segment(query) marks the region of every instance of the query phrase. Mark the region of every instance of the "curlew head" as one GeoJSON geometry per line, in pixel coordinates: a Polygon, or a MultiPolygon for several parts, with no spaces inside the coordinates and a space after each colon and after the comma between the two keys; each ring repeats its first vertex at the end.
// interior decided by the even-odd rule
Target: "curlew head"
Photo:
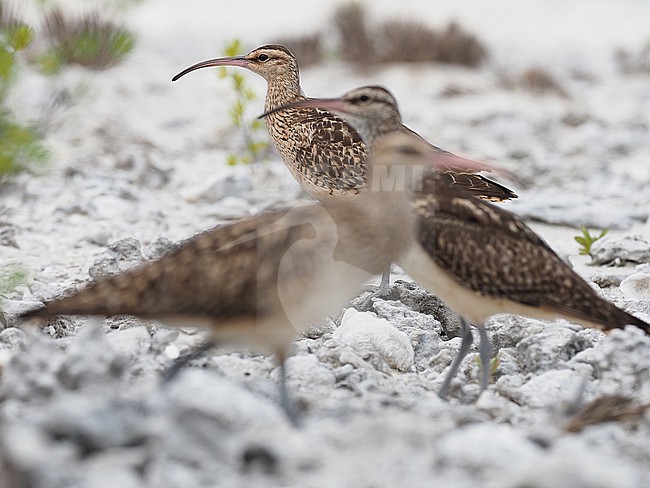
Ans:
{"type": "Polygon", "coordinates": [[[299,68],[296,58],[286,47],[279,45],[267,45],[256,48],[244,56],[225,57],[212,59],[195,64],[187,68],[176,75],[171,79],[174,81],[191,72],[201,68],[231,66],[246,68],[265,78],[267,81],[289,75],[297,77],[299,73],[299,68]]]}

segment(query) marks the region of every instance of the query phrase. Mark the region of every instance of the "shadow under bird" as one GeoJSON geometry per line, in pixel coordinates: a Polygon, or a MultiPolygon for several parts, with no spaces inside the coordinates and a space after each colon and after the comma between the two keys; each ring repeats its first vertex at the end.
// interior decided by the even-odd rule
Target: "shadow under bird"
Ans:
{"type": "MultiPolygon", "coordinates": [[[[216,342],[234,343],[262,352],[276,353],[281,366],[280,392],[283,406],[292,420],[297,419],[285,389],[284,361],[290,345],[297,334],[335,312],[357,293],[366,280],[383,269],[409,247],[408,241],[414,234],[414,221],[410,207],[411,180],[416,185],[419,165],[437,165],[427,145],[411,136],[401,135],[379,140],[371,172],[386,170],[398,165],[414,174],[404,187],[379,188],[363,192],[358,199],[324,205],[312,204],[261,214],[200,234],[158,260],[122,274],[100,280],[69,296],[49,301],[43,308],[23,315],[24,319],[62,315],[133,315],[179,326],[204,326],[210,330],[216,342]]],[[[467,169],[476,167],[468,162],[467,169]]]]}
{"type": "MultiPolygon", "coordinates": [[[[298,60],[288,49],[281,45],[264,45],[243,56],[217,58],[194,64],[173,77],[172,82],[195,70],[208,67],[231,66],[245,68],[263,77],[267,83],[267,92],[265,102],[266,120],[269,133],[285,164],[304,190],[320,201],[353,197],[364,187],[368,170],[366,145],[357,131],[342,118],[328,110],[307,105],[293,106],[277,112],[272,109],[292,102],[309,100],[301,89],[298,60]]],[[[504,186],[462,166],[456,167],[449,163],[444,171],[448,181],[486,199],[500,201],[517,198],[516,194],[504,186]]],[[[380,296],[386,293],[389,287],[389,270],[384,270],[379,291],[373,296],[380,296]]],[[[431,145],[447,157],[453,156],[431,145]]],[[[404,132],[414,133],[405,126],[401,126],[404,132]]]]}
{"type": "MultiPolygon", "coordinates": [[[[481,390],[487,387],[492,348],[483,325],[488,316],[503,313],[517,314],[545,320],[562,319],[606,331],[634,324],[650,335],[650,324],[620,309],[600,296],[551,249],[549,245],[514,214],[475,197],[457,186],[450,186],[431,173],[424,176],[421,189],[414,194],[417,217],[416,238],[412,240],[408,250],[396,260],[412,278],[441,299],[462,318],[463,327],[460,351],[454,360],[439,392],[440,397],[447,397],[450,384],[473,341],[468,322],[477,326],[481,337],[480,354],[482,367],[481,390]]],[[[318,107],[335,112],[355,126],[369,146],[370,155],[380,148],[376,143],[388,134],[403,134],[397,102],[389,91],[380,86],[368,86],[352,90],[336,99],[311,99],[287,104],[286,109],[308,106],[318,107]]],[[[438,162],[444,161],[444,154],[434,153],[440,158],[438,162]]],[[[286,107],[277,107],[275,111],[281,112],[286,107]]]]}

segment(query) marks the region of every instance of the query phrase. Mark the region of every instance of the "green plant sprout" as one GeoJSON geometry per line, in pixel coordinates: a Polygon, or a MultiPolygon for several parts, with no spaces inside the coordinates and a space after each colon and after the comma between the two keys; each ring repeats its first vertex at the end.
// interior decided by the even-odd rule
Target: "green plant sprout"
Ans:
{"type": "Polygon", "coordinates": [[[596,236],[592,236],[586,226],[581,226],[580,229],[583,235],[574,237],[575,241],[579,243],[581,246],[579,250],[579,255],[591,255],[591,248],[592,244],[606,235],[610,231],[607,228],[601,231],[600,235],[596,236]]]}
{"type": "MultiPolygon", "coordinates": [[[[496,372],[500,364],[500,359],[498,353],[490,360],[489,369],[489,377],[493,376],[496,372]]],[[[482,369],[482,362],[480,356],[477,355],[476,358],[477,365],[482,369]]]]}
{"type": "MultiPolygon", "coordinates": [[[[260,132],[264,133],[262,121],[255,118],[251,119],[246,117],[247,110],[251,101],[257,99],[257,94],[246,85],[245,75],[235,70],[229,70],[223,67],[218,70],[220,78],[229,80],[236,97],[228,112],[232,124],[241,134],[243,141],[243,151],[239,154],[232,153],[228,155],[226,160],[227,164],[233,166],[240,163],[247,164],[260,162],[267,157],[270,145],[268,138],[263,136],[260,132]]],[[[239,39],[234,39],[226,44],[224,51],[224,56],[235,56],[243,52],[243,45],[239,39]]]]}

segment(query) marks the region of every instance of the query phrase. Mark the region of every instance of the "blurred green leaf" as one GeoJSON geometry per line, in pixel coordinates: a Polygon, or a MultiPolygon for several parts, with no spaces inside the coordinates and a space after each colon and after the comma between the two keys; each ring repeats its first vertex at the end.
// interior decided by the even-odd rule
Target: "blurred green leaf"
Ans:
{"type": "Polygon", "coordinates": [[[37,58],[37,63],[41,71],[45,74],[54,74],[59,72],[64,63],[63,57],[60,51],[54,48],[47,51],[43,54],[37,58]]]}
{"type": "Polygon", "coordinates": [[[243,46],[239,39],[236,38],[225,45],[224,51],[225,55],[230,57],[235,56],[242,54],[243,46]]]}
{"type": "Polygon", "coordinates": [[[0,268],[0,295],[5,295],[13,291],[16,287],[26,283],[29,279],[29,274],[26,268],[16,264],[12,264],[0,268]]]}
{"type": "Polygon", "coordinates": [[[261,153],[265,150],[266,150],[268,146],[268,142],[266,141],[253,141],[248,144],[249,151],[256,155],[257,155],[261,153]]]}
{"type": "Polygon", "coordinates": [[[231,75],[233,76],[232,77],[233,87],[237,93],[241,93],[245,84],[245,78],[243,74],[236,72],[231,75]]]}
{"type": "Polygon", "coordinates": [[[11,72],[14,62],[12,54],[7,50],[4,46],[0,45],[0,77],[7,79],[11,72]]]}
{"type": "Polygon", "coordinates": [[[133,49],[135,45],[135,41],[133,36],[129,32],[124,30],[120,30],[114,37],[112,40],[110,48],[111,53],[117,58],[120,58],[128,53],[133,49]]]}
{"type": "Polygon", "coordinates": [[[35,34],[34,30],[28,26],[24,24],[17,24],[10,27],[7,35],[9,44],[14,50],[19,51],[25,49],[33,41],[35,34]]]}
{"type": "Polygon", "coordinates": [[[255,93],[252,89],[247,88],[243,88],[245,89],[242,89],[242,93],[245,99],[249,101],[255,100],[257,97],[255,93]]]}
{"type": "Polygon", "coordinates": [[[41,137],[36,131],[28,127],[23,127],[9,120],[6,113],[0,117],[0,174],[11,173],[24,169],[35,164],[39,164],[45,161],[49,155],[47,151],[40,141],[41,137]]]}
{"type": "MultiPolygon", "coordinates": [[[[268,138],[259,139],[256,135],[258,131],[263,130],[263,122],[256,119],[247,120],[247,114],[250,102],[257,98],[256,93],[246,85],[246,75],[240,71],[221,68],[218,73],[221,78],[227,78],[230,82],[236,97],[227,111],[232,125],[239,130],[243,139],[243,145],[244,151],[238,155],[231,154],[227,159],[227,164],[231,165],[242,164],[248,164],[258,161],[264,156],[264,152],[269,145],[268,138]]],[[[243,53],[243,45],[237,38],[225,44],[224,56],[237,56],[243,53]]]]}

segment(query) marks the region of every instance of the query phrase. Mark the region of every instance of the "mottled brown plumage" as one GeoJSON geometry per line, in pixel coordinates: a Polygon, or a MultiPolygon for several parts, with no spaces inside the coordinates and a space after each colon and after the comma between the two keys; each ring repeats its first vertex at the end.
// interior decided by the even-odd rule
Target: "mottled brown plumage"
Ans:
{"type": "MultiPolygon", "coordinates": [[[[507,301],[533,308],[526,314],[542,318],[561,317],[588,326],[609,330],[634,324],[650,334],[650,326],[641,320],[623,311],[601,297],[550,248],[548,244],[512,213],[474,198],[456,195],[450,197],[437,193],[420,202],[419,244],[436,265],[460,285],[484,297],[507,301]]],[[[494,311],[487,308],[480,310],[472,310],[471,300],[463,306],[455,303],[454,308],[473,323],[480,325],[494,311]]],[[[508,312],[508,307],[504,305],[502,312],[508,312]]],[[[444,291],[438,290],[444,301],[444,291]]]]}
{"type": "Polygon", "coordinates": [[[181,247],[158,260],[123,274],[102,280],[68,297],[50,302],[43,309],[30,313],[27,317],[61,315],[134,315],[174,322],[181,318],[186,325],[205,325],[213,330],[218,340],[236,342],[266,352],[283,352],[297,332],[321,320],[349,300],[369,277],[383,269],[401,246],[400,241],[387,239],[377,232],[376,211],[358,199],[343,206],[330,204],[327,208],[314,204],[255,216],[204,233],[184,243],[181,247]],[[357,226],[357,221],[369,221],[369,226],[357,226]]]}
{"type": "Polygon", "coordinates": [[[158,260],[120,275],[101,280],[69,296],[48,302],[43,309],[25,314],[24,319],[57,315],[135,315],[180,325],[200,325],[209,328],[217,340],[240,344],[258,350],[278,352],[281,362],[297,332],[312,325],[345,304],[371,275],[379,272],[412,245],[408,242],[415,237],[415,224],[411,209],[411,190],[421,172],[413,169],[423,164],[437,165],[429,147],[413,136],[398,134],[381,139],[372,158],[370,174],[376,170],[384,174],[395,164],[410,170],[412,177],[402,186],[366,188],[358,198],[323,205],[313,204],[267,213],[212,230],[191,239],[158,260]]]}
{"type": "MultiPolygon", "coordinates": [[[[650,325],[620,309],[601,297],[550,248],[547,243],[514,214],[477,198],[434,172],[424,176],[422,189],[414,194],[415,212],[418,216],[417,235],[409,249],[398,261],[409,275],[441,299],[462,317],[471,323],[481,326],[489,316],[499,313],[513,313],[544,319],[562,318],[606,331],[634,324],[650,335],[650,325]]],[[[388,133],[405,134],[399,123],[399,112],[396,101],[388,91],[381,87],[364,87],[350,91],[340,98],[295,102],[291,105],[312,105],[334,111],[348,120],[368,143],[370,155],[374,153],[374,141],[388,133]]],[[[461,349],[441,390],[441,397],[446,395],[450,380],[470,346],[472,338],[468,328],[464,333],[461,349]]],[[[455,156],[437,148],[432,148],[440,164],[454,165],[455,156]]],[[[490,348],[488,339],[480,328],[487,349],[482,349],[482,364],[488,364],[490,348]]],[[[487,386],[487,368],[483,368],[483,387],[487,386]]],[[[458,158],[460,164],[469,160],[458,158]]]]}
{"type": "Polygon", "coordinates": [[[308,223],[321,209],[311,205],[294,214],[294,221],[283,221],[288,212],[278,211],[250,218],[206,232],[186,242],[178,249],[143,267],[100,281],[69,297],[49,302],[45,308],[32,313],[27,316],[76,315],[110,315],[125,314],[162,319],[184,317],[188,324],[210,322],[218,333],[231,322],[253,326],[268,315],[276,312],[279,305],[277,294],[269,284],[277,282],[279,259],[292,244],[313,236],[315,228],[308,223]],[[295,220],[298,215],[306,220],[301,223],[295,220]]]}
{"type": "MultiPolygon", "coordinates": [[[[268,88],[265,103],[265,112],[270,113],[266,118],[269,132],[277,150],[290,171],[306,191],[319,200],[325,200],[356,195],[365,184],[367,169],[366,147],[356,130],[344,120],[329,111],[308,106],[291,108],[276,112],[270,112],[275,108],[293,102],[309,100],[304,94],[300,86],[299,67],[295,56],[283,45],[264,45],[243,56],[213,59],[196,64],[186,69],[174,77],[174,81],[186,74],[200,68],[216,66],[236,66],[246,68],[265,78],[268,88]]],[[[516,198],[516,194],[507,188],[480,175],[449,170],[449,180],[483,198],[498,201],[516,198]]],[[[403,131],[415,134],[409,129],[401,125],[403,131]]]]}

